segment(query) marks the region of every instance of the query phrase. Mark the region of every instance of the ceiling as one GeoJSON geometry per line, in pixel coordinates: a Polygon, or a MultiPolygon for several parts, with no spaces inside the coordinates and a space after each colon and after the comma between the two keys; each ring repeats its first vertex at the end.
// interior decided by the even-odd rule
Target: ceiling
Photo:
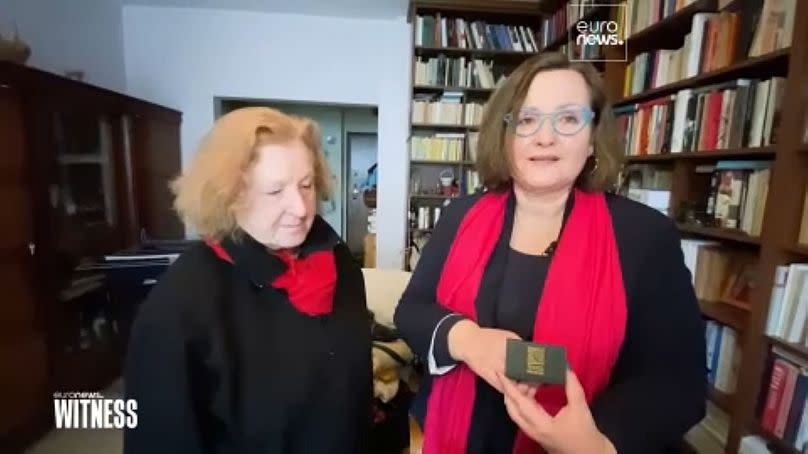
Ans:
{"type": "Polygon", "coordinates": [[[124,5],[137,5],[163,7],[180,7],[236,10],[328,16],[334,16],[360,18],[390,19],[405,16],[407,11],[409,0],[123,0],[124,5]]]}

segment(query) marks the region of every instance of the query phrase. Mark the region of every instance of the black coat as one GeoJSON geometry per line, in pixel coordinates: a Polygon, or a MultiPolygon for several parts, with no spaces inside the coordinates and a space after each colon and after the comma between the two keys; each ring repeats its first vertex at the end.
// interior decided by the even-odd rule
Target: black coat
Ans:
{"type": "MultiPolygon", "coordinates": [[[[684,264],[679,235],[675,224],[662,214],[643,205],[615,195],[607,195],[607,203],[612,219],[627,298],[627,322],[625,338],[608,386],[592,403],[591,408],[597,426],[613,443],[620,454],[653,454],[681,447],[683,434],[704,417],[707,396],[706,353],[704,327],[688,270],[684,264]]],[[[473,196],[453,201],[443,212],[430,241],[425,248],[395,314],[395,322],[402,336],[426,364],[434,332],[434,357],[438,366],[452,365],[453,361],[448,351],[447,336],[450,327],[459,320],[459,316],[448,317],[437,331],[435,326],[451,312],[435,302],[436,288],[450,247],[463,216],[480,196],[473,196]]],[[[531,334],[542,285],[551,258],[535,259],[532,271],[509,267],[509,241],[513,223],[514,203],[511,196],[506,212],[503,233],[487,266],[476,301],[478,314],[497,314],[500,321],[483,325],[531,334]],[[533,305],[525,313],[524,300],[533,305]],[[532,274],[533,278],[511,277],[532,274]],[[508,308],[490,306],[508,304],[508,308]]],[[[469,444],[470,453],[506,452],[515,431],[496,390],[479,378],[469,444]]],[[[432,378],[427,371],[414,407],[416,418],[423,422],[432,378]]]]}
{"type": "Polygon", "coordinates": [[[369,327],[362,271],[346,246],[323,220],[318,217],[302,249],[333,247],[338,277],[333,313],[326,316],[308,316],[294,309],[283,292],[264,285],[282,272],[285,265],[247,235],[240,244],[228,239],[221,244],[235,262],[235,266],[217,257],[203,242],[189,249],[169,268],[141,307],[133,327],[125,369],[125,397],[138,400],[138,427],[125,433],[124,444],[126,454],[192,453],[366,453],[371,426],[372,380],[369,327]]]}

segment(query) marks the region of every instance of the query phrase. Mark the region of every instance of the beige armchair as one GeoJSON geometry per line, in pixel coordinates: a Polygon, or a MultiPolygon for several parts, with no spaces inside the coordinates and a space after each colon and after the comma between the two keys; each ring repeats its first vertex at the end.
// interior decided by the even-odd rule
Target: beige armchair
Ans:
{"type": "Polygon", "coordinates": [[[368,308],[374,313],[377,322],[390,327],[394,327],[393,318],[394,312],[400,298],[410,279],[411,273],[404,271],[391,269],[363,268],[368,308]]]}
{"type": "MultiPolygon", "coordinates": [[[[404,290],[408,284],[411,273],[403,271],[387,269],[363,268],[368,307],[374,314],[377,323],[390,327],[394,327],[393,318],[396,307],[404,290]]],[[[390,342],[374,342],[379,348],[374,348],[372,353],[374,381],[374,396],[387,403],[398,393],[399,378],[411,385],[413,371],[409,365],[402,365],[388,353],[392,352],[409,364],[414,359],[414,355],[410,348],[401,340],[390,342]]]]}

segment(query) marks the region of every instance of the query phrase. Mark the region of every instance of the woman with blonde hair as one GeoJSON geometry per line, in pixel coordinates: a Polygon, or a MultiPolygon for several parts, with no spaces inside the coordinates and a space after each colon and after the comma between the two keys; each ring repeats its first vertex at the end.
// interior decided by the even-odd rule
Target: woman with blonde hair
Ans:
{"type": "MultiPolygon", "coordinates": [[[[542,53],[523,62],[492,95],[483,112],[476,166],[488,192],[454,201],[444,210],[396,311],[395,322],[402,336],[429,366],[414,411],[424,428],[424,454],[506,453],[597,454],[650,454],[679,449],[684,435],[705,413],[706,383],[704,328],[674,222],[666,216],[646,206],[608,192],[622,163],[617,133],[600,77],[590,64],[570,62],[562,53],[542,53]],[[536,349],[563,348],[570,371],[564,380],[565,364],[555,363],[559,380],[539,386],[514,382],[505,376],[507,344],[520,339],[543,345],[536,349]]],[[[537,371],[552,367],[539,358],[537,371]]],[[[527,363],[514,356],[517,369],[527,363]]]]}
{"type": "Polygon", "coordinates": [[[370,336],[362,272],[346,245],[316,211],[317,201],[328,196],[330,176],[321,147],[319,129],[313,122],[268,108],[243,108],[224,115],[213,126],[187,169],[174,183],[176,209],[205,240],[189,249],[168,269],[139,310],[132,331],[124,377],[127,398],[138,400],[138,425],[124,434],[125,453],[366,453],[371,424],[371,375],[370,336]]]}

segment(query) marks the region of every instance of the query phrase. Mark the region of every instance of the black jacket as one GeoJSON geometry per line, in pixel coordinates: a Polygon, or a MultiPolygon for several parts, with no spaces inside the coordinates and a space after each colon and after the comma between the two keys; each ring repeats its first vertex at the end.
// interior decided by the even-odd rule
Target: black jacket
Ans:
{"type": "Polygon", "coordinates": [[[338,276],[333,312],[326,316],[311,317],[295,310],[283,292],[264,285],[282,272],[285,265],[247,235],[240,243],[225,239],[221,245],[235,261],[235,266],[217,257],[203,242],[185,252],[167,271],[138,312],[129,345],[124,377],[126,397],[138,400],[138,427],[125,433],[124,444],[126,454],[192,453],[366,453],[371,426],[372,376],[370,336],[362,271],[346,246],[322,219],[317,218],[302,250],[333,247],[338,276]]]}
{"type": "MultiPolygon", "coordinates": [[[[704,327],[688,270],[684,264],[678,231],[674,223],[662,214],[643,205],[615,195],[607,195],[607,204],[612,218],[627,297],[627,322],[625,339],[607,389],[593,402],[591,409],[597,426],[614,444],[620,454],[647,454],[665,452],[669,449],[681,447],[683,435],[704,417],[707,393],[704,327]]],[[[435,332],[436,324],[451,312],[436,303],[435,294],[445,259],[462,218],[480,196],[473,196],[453,201],[443,212],[430,241],[426,246],[395,314],[395,323],[402,336],[426,364],[433,332],[435,361],[439,367],[453,363],[447,345],[448,330],[459,318],[450,316],[435,332]]],[[[530,288],[499,289],[503,282],[517,282],[501,276],[508,247],[514,212],[514,204],[512,196],[507,208],[503,236],[492,255],[483,278],[476,303],[478,313],[494,313],[488,305],[497,304],[498,296],[506,292],[511,299],[525,291],[541,293],[541,286],[531,281],[520,285],[530,288]]],[[[427,371],[414,407],[416,418],[423,422],[432,378],[427,371]]],[[[472,428],[491,426],[491,411],[483,411],[476,400],[472,428]]],[[[480,431],[471,430],[470,452],[488,452],[488,448],[474,448],[491,443],[473,439],[480,431]]],[[[547,270],[536,269],[534,275],[543,280],[547,270]]],[[[530,329],[535,313],[530,313],[525,325],[530,329]]]]}

